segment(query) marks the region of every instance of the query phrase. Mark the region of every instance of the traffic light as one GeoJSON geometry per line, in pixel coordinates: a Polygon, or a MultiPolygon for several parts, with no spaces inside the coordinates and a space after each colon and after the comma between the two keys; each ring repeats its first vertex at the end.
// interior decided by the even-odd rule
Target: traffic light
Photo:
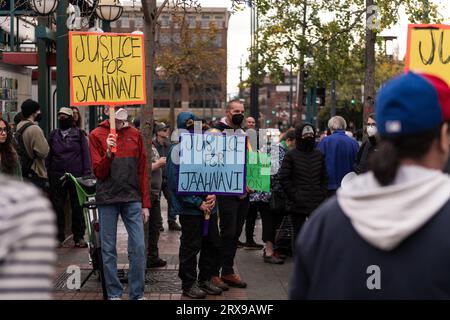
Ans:
{"type": "Polygon", "coordinates": [[[276,113],[276,111],[274,110],[272,110],[272,115],[275,115],[276,113]]]}
{"type": "Polygon", "coordinates": [[[271,122],[271,120],[266,120],[266,124],[270,124],[271,122]]]}
{"type": "Polygon", "coordinates": [[[351,104],[354,105],[356,104],[356,100],[354,96],[352,96],[351,104]]]}
{"type": "Polygon", "coordinates": [[[318,87],[316,92],[317,102],[318,106],[323,106],[325,105],[326,89],[323,87],[318,87]]]}

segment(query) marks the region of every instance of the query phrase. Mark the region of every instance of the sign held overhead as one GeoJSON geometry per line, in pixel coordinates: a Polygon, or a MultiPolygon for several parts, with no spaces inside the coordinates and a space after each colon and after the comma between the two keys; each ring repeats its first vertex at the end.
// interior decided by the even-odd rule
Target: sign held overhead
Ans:
{"type": "Polygon", "coordinates": [[[69,32],[69,49],[71,96],[71,105],[79,106],[86,105],[146,104],[145,83],[145,67],[143,34],[135,34],[97,33],[85,32],[69,32]]]}

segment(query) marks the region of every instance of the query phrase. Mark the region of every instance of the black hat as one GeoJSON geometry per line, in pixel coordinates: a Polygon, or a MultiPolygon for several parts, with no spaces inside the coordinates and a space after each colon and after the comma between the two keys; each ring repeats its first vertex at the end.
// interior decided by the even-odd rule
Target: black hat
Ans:
{"type": "Polygon", "coordinates": [[[25,119],[29,118],[32,114],[36,112],[40,109],[40,105],[35,101],[31,99],[27,99],[22,103],[21,108],[22,114],[24,119],[25,119]]]}
{"type": "Polygon", "coordinates": [[[20,112],[16,114],[14,118],[14,122],[16,126],[17,125],[23,120],[23,117],[22,112],[20,112]]]}

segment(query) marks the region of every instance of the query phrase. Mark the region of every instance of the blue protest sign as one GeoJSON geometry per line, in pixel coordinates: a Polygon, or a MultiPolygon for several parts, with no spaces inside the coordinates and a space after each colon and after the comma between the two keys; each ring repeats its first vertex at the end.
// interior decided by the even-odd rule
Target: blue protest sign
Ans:
{"type": "Polygon", "coordinates": [[[205,194],[228,195],[241,195],[245,193],[246,162],[246,139],[245,135],[225,135],[218,133],[208,133],[204,134],[194,133],[182,133],[180,139],[180,160],[177,188],[177,193],[182,194],[205,194]]]}

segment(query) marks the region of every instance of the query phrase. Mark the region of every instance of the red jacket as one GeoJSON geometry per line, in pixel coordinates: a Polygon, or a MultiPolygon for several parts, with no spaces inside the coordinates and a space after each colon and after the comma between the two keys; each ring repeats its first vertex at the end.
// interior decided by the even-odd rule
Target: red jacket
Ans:
{"type": "Polygon", "coordinates": [[[99,204],[111,204],[132,202],[137,201],[142,202],[142,208],[150,208],[150,201],[148,185],[148,179],[146,158],[142,138],[138,130],[131,127],[125,127],[117,132],[117,151],[112,158],[108,158],[106,154],[107,146],[106,141],[110,131],[109,120],[105,120],[95,129],[89,134],[90,150],[94,174],[97,178],[96,201],[99,204]]]}

